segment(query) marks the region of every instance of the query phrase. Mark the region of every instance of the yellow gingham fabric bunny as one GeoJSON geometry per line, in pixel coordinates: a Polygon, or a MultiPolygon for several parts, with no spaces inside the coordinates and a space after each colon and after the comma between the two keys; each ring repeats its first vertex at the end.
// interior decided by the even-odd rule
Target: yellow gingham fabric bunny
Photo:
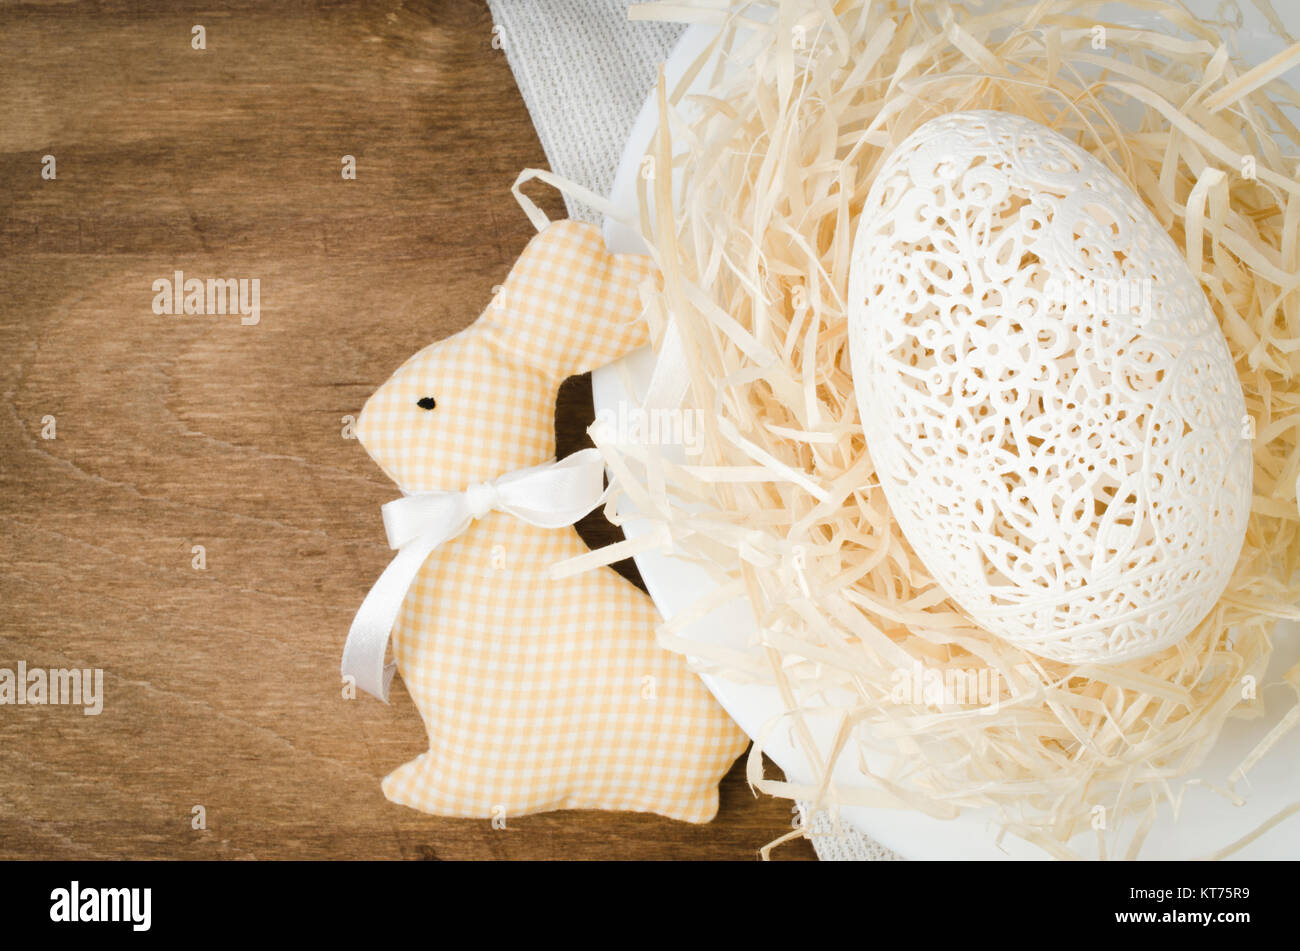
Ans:
{"type": "MultiPolygon", "coordinates": [[[[383,790],[390,800],[437,815],[487,818],[562,809],[644,810],[691,822],[709,821],[717,810],[717,784],[748,741],[680,657],[655,644],[656,611],[647,597],[608,568],[553,580],[549,568],[586,550],[573,528],[543,528],[493,509],[432,551],[419,569],[392,627],[393,657],[429,734],[429,750],[384,778],[383,790]]],[[[467,329],[415,354],[371,397],[358,420],[358,436],[369,454],[405,493],[455,493],[554,457],[553,413],[557,389],[564,378],[604,365],[648,342],[636,288],[654,272],[648,258],[607,254],[598,229],[583,223],[559,220],[532,239],[484,314],[467,329]]]]}

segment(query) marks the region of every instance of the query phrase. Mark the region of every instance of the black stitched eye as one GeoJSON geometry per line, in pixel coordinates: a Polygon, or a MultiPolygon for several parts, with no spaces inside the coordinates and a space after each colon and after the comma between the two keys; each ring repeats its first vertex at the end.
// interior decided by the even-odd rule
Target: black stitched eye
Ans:
{"type": "Polygon", "coordinates": [[[417,405],[421,408],[427,410],[433,410],[436,406],[436,401],[434,397],[428,396],[422,398],[417,401],[417,405]]]}

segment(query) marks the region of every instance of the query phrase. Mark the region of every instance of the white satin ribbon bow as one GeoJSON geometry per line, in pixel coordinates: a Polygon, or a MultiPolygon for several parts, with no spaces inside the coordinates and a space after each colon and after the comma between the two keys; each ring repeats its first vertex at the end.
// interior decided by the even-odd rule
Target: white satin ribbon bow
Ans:
{"type": "Polygon", "coordinates": [[[404,599],[422,565],[436,547],[462,534],[474,521],[493,511],[505,511],[531,524],[545,528],[558,528],[570,525],[594,509],[603,500],[603,460],[597,449],[585,449],[562,460],[508,473],[492,482],[480,483],[459,492],[415,493],[385,504],[381,509],[390,547],[399,551],[365,597],[354,619],[343,651],[341,675],[354,678],[358,687],[386,702],[396,665],[384,663],[391,631],[404,599]]]}

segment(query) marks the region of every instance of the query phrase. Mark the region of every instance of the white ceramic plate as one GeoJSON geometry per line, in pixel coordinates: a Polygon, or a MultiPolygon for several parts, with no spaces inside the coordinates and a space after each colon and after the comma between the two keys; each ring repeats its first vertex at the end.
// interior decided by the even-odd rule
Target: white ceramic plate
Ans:
{"type": "MultiPolygon", "coordinates": [[[[1242,788],[1249,798],[1238,808],[1227,807],[1223,798],[1202,784],[1187,788],[1177,817],[1164,805],[1143,847],[1143,859],[1186,859],[1202,857],[1238,839],[1300,797],[1300,731],[1294,729],[1252,770],[1242,788]]],[[[840,818],[909,859],[1045,858],[1041,849],[1011,837],[996,845],[997,828],[991,812],[972,812],[947,822],[910,811],[844,807],[840,818]]],[[[1209,759],[1193,774],[1205,784],[1221,787],[1242,756],[1271,728],[1296,697],[1280,676],[1300,658],[1300,625],[1279,625],[1275,654],[1260,692],[1266,715],[1255,721],[1229,721],[1209,759]]],[[[805,756],[784,727],[768,733],[767,726],[785,710],[775,687],[741,684],[709,675],[704,682],[750,737],[767,732],[764,748],[793,782],[812,781],[805,756]]],[[[708,577],[687,563],[656,551],[635,557],[641,574],[660,612],[669,619],[712,590],[708,577]]],[[[643,107],[629,137],[610,198],[621,217],[634,221],[637,213],[637,177],[656,125],[657,111],[653,94],[643,107]]],[[[647,348],[593,374],[593,393],[596,412],[639,400],[649,380],[654,356],[647,348]]],[[[688,639],[745,649],[753,640],[756,624],[747,602],[738,599],[696,622],[684,632],[688,639]]],[[[1235,854],[1233,858],[1300,859],[1300,816],[1296,814],[1235,854]]],[[[665,66],[670,88],[715,36],[713,28],[693,25],[683,35],[665,66]]],[[[1241,36],[1241,56],[1256,63],[1282,47],[1281,41],[1266,34],[1247,9],[1246,27],[1260,31],[1241,36]]],[[[645,248],[636,234],[611,219],[605,225],[606,244],[615,252],[642,252],[645,248]]],[[[843,757],[834,780],[846,789],[864,781],[850,757],[843,757]]],[[[809,720],[818,747],[829,749],[834,724],[825,718],[809,720]]],[[[1095,837],[1081,834],[1070,846],[1083,855],[1096,855],[1095,837]]],[[[1288,7],[1281,15],[1292,34],[1300,33],[1300,8],[1288,7]]],[[[649,530],[646,522],[631,519],[624,529],[632,539],[649,530]]],[[[1214,13],[1217,4],[1192,2],[1193,11],[1214,13]]]]}

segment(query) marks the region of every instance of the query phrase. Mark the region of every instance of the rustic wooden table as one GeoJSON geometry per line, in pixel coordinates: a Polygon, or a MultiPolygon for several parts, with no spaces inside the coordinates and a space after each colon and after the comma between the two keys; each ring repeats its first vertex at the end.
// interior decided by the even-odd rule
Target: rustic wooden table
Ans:
{"type": "MultiPolygon", "coordinates": [[[[0,858],[754,858],[759,847],[790,829],[789,804],[751,795],[738,765],[724,781],[719,818],[700,828],[647,815],[568,812],[512,820],[504,832],[485,821],[439,820],[386,802],[378,780],[424,747],[418,715],[400,686],[392,706],[340,696],[338,654],[355,608],[388,560],[377,509],[395,490],[355,441],[343,438],[343,421],[411,353],[473,320],[532,233],[507,191],[518,170],[545,160],[481,2],[226,4],[127,3],[0,7],[0,375],[0,666],[103,668],[104,713],[88,717],[77,707],[0,706],[0,858]],[[259,277],[261,318],[155,316],[152,283],[179,270],[194,277],[259,277]],[[343,155],[356,156],[356,180],[341,177],[343,155]],[[192,49],[192,26],[204,26],[206,50],[192,49]],[[207,829],[193,829],[194,806],[203,806],[207,829]],[[204,546],[206,568],[194,568],[194,546],[204,546]]],[[[807,842],[781,847],[776,858],[812,858],[807,842]]],[[[555,195],[539,193],[552,217],[564,214],[555,195]]],[[[579,397],[561,415],[591,414],[579,397]]]]}

